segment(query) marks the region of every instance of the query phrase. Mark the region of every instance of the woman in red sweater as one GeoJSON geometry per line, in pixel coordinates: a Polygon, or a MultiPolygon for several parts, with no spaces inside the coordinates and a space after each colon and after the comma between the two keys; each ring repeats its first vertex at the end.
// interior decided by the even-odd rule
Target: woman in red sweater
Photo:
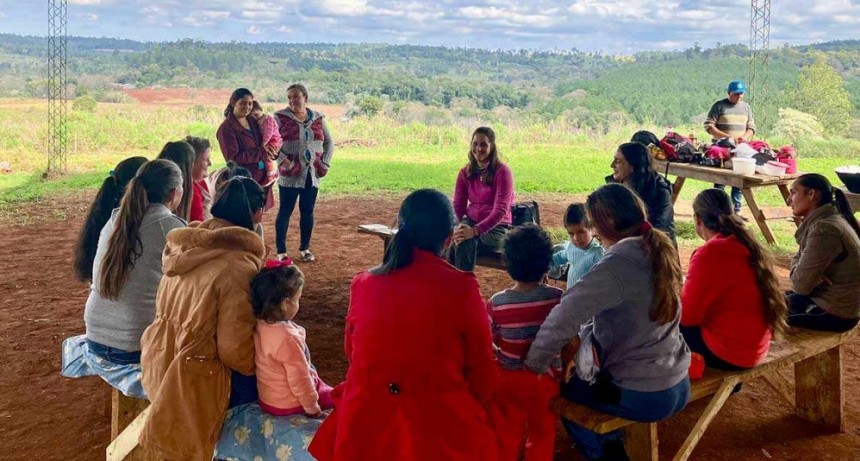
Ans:
{"type": "Polygon", "coordinates": [[[490,325],[475,276],[455,269],[439,256],[451,236],[455,221],[449,199],[437,190],[423,189],[412,193],[404,200],[398,216],[399,230],[389,245],[383,265],[357,275],[352,281],[345,330],[345,348],[349,366],[346,378],[333,392],[335,409],[320,427],[308,449],[317,460],[477,461],[497,459],[497,438],[489,423],[486,407],[492,397],[496,380],[490,325]]]}
{"type": "Polygon", "coordinates": [[[681,296],[682,307],[681,330],[691,350],[704,356],[707,365],[715,368],[735,370],[752,368],[762,361],[767,354],[772,336],[784,332],[787,307],[774,272],[771,257],[767,251],[744,226],[743,221],[735,214],[730,199],[723,190],[709,189],[698,194],[693,205],[696,233],[707,242],[693,253],[681,296]]]}

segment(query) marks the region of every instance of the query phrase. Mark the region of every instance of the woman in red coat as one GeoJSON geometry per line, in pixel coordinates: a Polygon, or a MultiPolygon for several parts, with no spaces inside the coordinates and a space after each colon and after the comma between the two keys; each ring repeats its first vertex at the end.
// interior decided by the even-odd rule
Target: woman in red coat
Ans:
{"type": "Polygon", "coordinates": [[[262,131],[254,117],[249,117],[253,107],[254,97],[250,90],[243,88],[238,88],[232,94],[229,103],[224,112],[225,119],[219,127],[216,134],[225,162],[232,162],[248,170],[255,181],[263,188],[267,195],[267,200],[263,210],[267,210],[273,206],[272,184],[268,184],[265,166],[266,162],[277,158],[277,151],[267,149],[262,140],[262,131]]]}
{"type": "Polygon", "coordinates": [[[497,458],[496,437],[488,421],[485,405],[492,396],[496,379],[489,323],[476,280],[472,274],[459,271],[439,257],[449,240],[456,221],[448,198],[436,190],[425,189],[413,192],[404,200],[398,216],[399,230],[389,245],[383,265],[356,275],[352,282],[349,309],[346,319],[345,350],[350,364],[346,379],[335,391],[335,409],[318,431],[308,451],[320,461],[337,460],[489,460],[497,458]]]}

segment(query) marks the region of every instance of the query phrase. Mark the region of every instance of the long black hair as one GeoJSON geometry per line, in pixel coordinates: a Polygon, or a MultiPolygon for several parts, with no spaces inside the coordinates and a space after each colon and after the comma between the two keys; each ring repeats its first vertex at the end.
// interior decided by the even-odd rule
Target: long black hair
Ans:
{"type": "Polygon", "coordinates": [[[253,99],[254,95],[250,90],[246,88],[237,88],[232,93],[228,104],[224,111],[225,118],[232,116],[235,102],[244,97],[250,95],[253,99]]]}
{"type": "Polygon", "coordinates": [[[129,182],[134,178],[139,168],[148,160],[144,157],[137,156],[125,159],[118,164],[103,183],[90,207],[75,248],[73,265],[74,271],[79,281],[88,282],[92,280],[92,270],[100,232],[110,217],[113,209],[117,208],[129,182]]]}
{"type": "Polygon", "coordinates": [[[398,231],[387,246],[383,263],[369,271],[372,275],[384,275],[405,267],[411,264],[413,259],[413,250],[418,249],[440,254],[447,239],[451,234],[456,222],[451,202],[444,194],[434,189],[420,189],[409,194],[402,203],[398,215],[398,231]]]}
{"type": "Polygon", "coordinates": [[[633,172],[630,178],[630,186],[642,197],[646,191],[655,186],[655,182],[659,176],[653,168],[651,156],[647,148],[644,144],[637,142],[630,142],[619,145],[618,150],[624,157],[627,162],[632,167],[633,172]]]}
{"type": "Polygon", "coordinates": [[[860,227],[857,220],[854,216],[853,211],[842,189],[834,188],[826,177],[822,175],[814,173],[809,173],[800,176],[795,182],[799,185],[819,192],[820,198],[819,207],[828,204],[833,204],[855,233],[860,237],[860,227]]]}
{"type": "Polygon", "coordinates": [[[191,203],[193,196],[193,180],[192,175],[193,165],[196,159],[196,153],[192,145],[184,141],[175,141],[173,142],[167,142],[163,147],[157,158],[173,161],[180,168],[183,178],[183,185],[184,193],[175,214],[186,221],[190,220],[191,203]]]}
{"type": "Polygon", "coordinates": [[[220,190],[211,210],[213,217],[223,219],[235,225],[254,231],[255,225],[252,216],[262,209],[266,201],[266,195],[263,189],[253,179],[245,177],[234,177],[226,182],[220,190]]]}

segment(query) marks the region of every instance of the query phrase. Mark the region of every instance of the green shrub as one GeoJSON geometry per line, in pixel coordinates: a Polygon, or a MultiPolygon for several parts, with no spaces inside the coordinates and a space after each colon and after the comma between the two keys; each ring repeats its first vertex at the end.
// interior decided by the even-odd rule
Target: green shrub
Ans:
{"type": "Polygon", "coordinates": [[[97,107],[97,101],[92,96],[88,95],[84,95],[74,99],[72,106],[72,109],[75,111],[94,113],[97,107]]]}

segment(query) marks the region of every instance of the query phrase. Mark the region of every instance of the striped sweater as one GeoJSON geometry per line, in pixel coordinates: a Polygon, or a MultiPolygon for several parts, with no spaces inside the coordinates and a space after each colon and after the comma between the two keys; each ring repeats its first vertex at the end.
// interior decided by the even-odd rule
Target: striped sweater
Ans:
{"type": "Polygon", "coordinates": [[[708,114],[704,125],[705,129],[710,132],[709,128],[714,127],[734,138],[742,137],[748,129],[756,132],[751,106],[745,102],[741,101],[734,105],[726,98],[713,104],[708,114]]]}
{"type": "MultiPolygon", "coordinates": [[[[487,307],[491,322],[494,346],[496,357],[499,363],[504,369],[515,370],[524,370],[523,362],[533,341],[541,325],[554,307],[560,302],[564,290],[546,285],[541,285],[528,292],[514,291],[510,289],[497,293],[490,298],[487,307]]],[[[558,356],[551,366],[550,373],[557,377],[561,377],[561,360],[558,356]]]]}

